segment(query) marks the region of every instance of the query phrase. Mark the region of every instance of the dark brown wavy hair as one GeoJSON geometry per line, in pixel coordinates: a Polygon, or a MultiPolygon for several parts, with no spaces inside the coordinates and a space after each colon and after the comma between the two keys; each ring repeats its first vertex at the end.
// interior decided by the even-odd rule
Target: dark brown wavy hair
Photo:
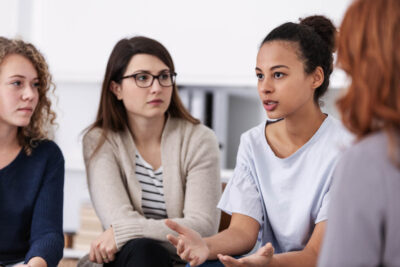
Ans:
{"type": "Polygon", "coordinates": [[[399,140],[400,130],[400,51],[399,47],[400,41],[400,0],[357,0],[348,8],[340,29],[338,44],[338,66],[344,70],[351,78],[351,83],[346,94],[338,100],[337,104],[342,116],[345,126],[360,139],[371,133],[383,130],[389,135],[389,153],[394,163],[400,168],[400,144],[399,140]]]}
{"type": "Polygon", "coordinates": [[[50,99],[47,95],[51,89],[54,93],[55,86],[52,81],[52,77],[49,71],[48,66],[43,55],[31,44],[17,39],[8,39],[0,36],[0,67],[1,69],[1,64],[7,55],[16,54],[23,56],[31,62],[37,71],[39,80],[39,87],[38,91],[39,95],[38,103],[34,111],[28,126],[18,128],[17,137],[19,143],[23,148],[26,154],[30,155],[35,145],[36,141],[42,140],[48,138],[50,126],[56,124],[54,123],[56,116],[55,112],[51,108],[51,103],[50,99]]]}
{"type": "MultiPolygon", "coordinates": [[[[128,120],[126,111],[122,101],[118,100],[110,88],[112,82],[120,83],[122,78],[131,59],[135,54],[148,54],[156,57],[166,64],[171,72],[176,72],[172,58],[166,48],[159,42],[150,38],[139,36],[128,39],[122,39],[115,45],[108,61],[102,87],[100,103],[95,122],[89,127],[87,131],[97,128],[102,128],[102,136],[97,146],[92,155],[94,155],[104,142],[109,131],[120,132],[126,129],[128,120]]],[[[172,92],[171,101],[166,113],[171,117],[181,118],[198,125],[200,121],[191,116],[182,103],[178,94],[178,89],[174,83],[172,92]]]]}

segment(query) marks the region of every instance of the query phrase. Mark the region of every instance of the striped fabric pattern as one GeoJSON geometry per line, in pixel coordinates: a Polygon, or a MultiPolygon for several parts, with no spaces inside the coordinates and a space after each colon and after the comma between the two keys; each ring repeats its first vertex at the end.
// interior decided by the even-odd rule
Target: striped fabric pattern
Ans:
{"type": "Polygon", "coordinates": [[[162,165],[158,170],[154,170],[151,165],[146,162],[136,150],[136,168],[135,170],[136,176],[140,183],[142,188],[142,209],[145,217],[155,219],[162,219],[167,218],[167,214],[164,197],[163,186],[163,178],[162,165]]]}

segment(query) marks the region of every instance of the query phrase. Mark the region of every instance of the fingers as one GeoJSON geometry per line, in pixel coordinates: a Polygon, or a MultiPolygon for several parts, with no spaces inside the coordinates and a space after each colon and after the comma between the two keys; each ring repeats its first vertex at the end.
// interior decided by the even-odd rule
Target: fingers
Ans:
{"type": "Polygon", "coordinates": [[[115,260],[115,253],[111,252],[107,252],[107,256],[110,263],[111,262],[115,260]]]}
{"type": "Polygon", "coordinates": [[[184,247],[184,242],[180,239],[178,242],[176,249],[177,247],[177,254],[180,255],[184,252],[185,246],[184,247]]]}
{"type": "Polygon", "coordinates": [[[271,243],[267,243],[267,244],[260,248],[256,253],[257,254],[263,256],[269,257],[273,256],[274,252],[274,249],[271,243]]]}
{"type": "Polygon", "coordinates": [[[179,239],[179,238],[176,237],[170,234],[169,235],[168,233],[167,238],[171,244],[172,244],[176,247],[177,247],[179,239]]]}
{"type": "Polygon", "coordinates": [[[224,265],[224,266],[229,267],[238,267],[243,266],[238,260],[230,256],[219,254],[218,255],[217,254],[218,258],[224,265]]]}
{"type": "Polygon", "coordinates": [[[89,260],[93,262],[96,262],[97,264],[97,259],[98,261],[96,254],[97,249],[97,245],[98,245],[96,241],[93,241],[91,244],[91,246],[89,256],[89,260]]]}
{"type": "Polygon", "coordinates": [[[192,260],[190,256],[191,250],[189,249],[185,250],[180,254],[180,256],[183,260],[184,259],[188,261],[192,260]]]}
{"type": "Polygon", "coordinates": [[[95,262],[97,263],[101,263],[99,264],[103,263],[103,258],[99,250],[97,248],[94,252],[95,258],[95,262]]]}
{"type": "Polygon", "coordinates": [[[187,231],[189,229],[171,220],[167,219],[166,218],[165,223],[165,224],[172,230],[180,234],[185,234],[187,231]]]}
{"type": "Polygon", "coordinates": [[[195,266],[199,265],[199,258],[200,257],[196,256],[194,257],[189,261],[189,265],[191,266],[195,266]]]}

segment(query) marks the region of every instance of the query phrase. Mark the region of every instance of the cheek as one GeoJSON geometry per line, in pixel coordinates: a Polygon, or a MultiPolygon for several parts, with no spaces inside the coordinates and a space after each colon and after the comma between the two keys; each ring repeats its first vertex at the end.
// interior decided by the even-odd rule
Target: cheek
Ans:
{"type": "MultiPolygon", "coordinates": [[[[37,91],[36,90],[35,96],[33,102],[35,107],[38,105],[40,98],[39,92],[37,91]]],[[[42,98],[44,97],[46,96],[42,96],[42,98]]]]}

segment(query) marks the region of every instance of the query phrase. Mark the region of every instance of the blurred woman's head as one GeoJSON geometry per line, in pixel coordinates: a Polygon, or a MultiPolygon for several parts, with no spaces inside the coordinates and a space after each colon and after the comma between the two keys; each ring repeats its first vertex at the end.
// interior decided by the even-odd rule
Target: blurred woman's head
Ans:
{"type": "Polygon", "coordinates": [[[11,127],[17,127],[17,138],[19,143],[27,154],[30,154],[35,141],[48,138],[49,125],[54,124],[55,114],[51,109],[51,102],[46,93],[53,87],[52,79],[48,69],[48,66],[43,56],[32,44],[19,40],[14,40],[0,37],[0,89],[1,95],[0,120],[4,123],[11,127]]]}
{"type": "Polygon", "coordinates": [[[351,83],[345,96],[338,100],[338,106],[345,125],[360,138],[370,133],[382,130],[386,130],[390,134],[392,142],[396,141],[393,137],[400,132],[400,51],[399,47],[400,41],[400,0],[356,0],[348,9],[341,24],[338,45],[338,66],[344,70],[351,78],[351,83]]]}

